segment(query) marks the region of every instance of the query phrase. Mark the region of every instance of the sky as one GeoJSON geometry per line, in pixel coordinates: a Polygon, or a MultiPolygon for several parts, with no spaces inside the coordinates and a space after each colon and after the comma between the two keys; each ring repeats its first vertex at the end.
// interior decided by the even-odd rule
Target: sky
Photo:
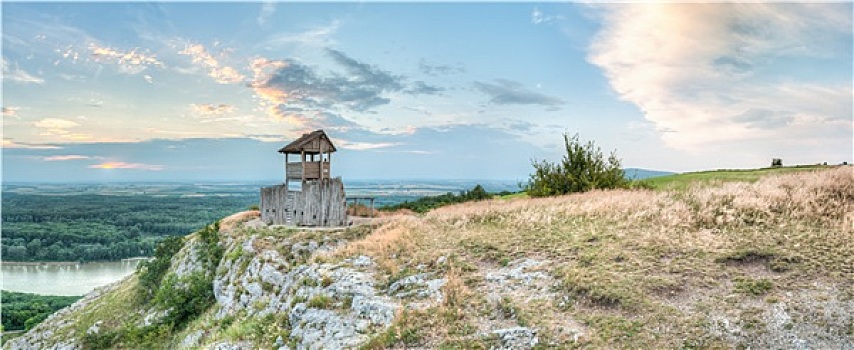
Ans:
{"type": "Polygon", "coordinates": [[[852,162],[852,2],[824,4],[754,3],[750,4],[432,3],[168,3],[2,3],[3,134],[2,173],[4,182],[201,181],[277,180],[283,177],[281,147],[306,132],[323,128],[340,150],[332,156],[332,175],[353,179],[470,179],[525,180],[534,160],[558,161],[564,152],[563,134],[575,135],[621,157],[623,166],[679,172],[726,168],[768,167],[772,158],[783,158],[784,165],[852,162]]]}

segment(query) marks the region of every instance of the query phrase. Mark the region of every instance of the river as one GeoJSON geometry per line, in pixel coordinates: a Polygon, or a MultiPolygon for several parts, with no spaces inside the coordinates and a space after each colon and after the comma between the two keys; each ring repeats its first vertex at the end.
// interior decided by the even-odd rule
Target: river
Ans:
{"type": "Polygon", "coordinates": [[[59,265],[51,264],[40,265],[7,263],[2,263],[2,289],[11,291],[49,295],[83,295],[98,287],[120,280],[134,271],[139,260],[125,260],[109,262],[97,262],[78,264],[59,265]]]}

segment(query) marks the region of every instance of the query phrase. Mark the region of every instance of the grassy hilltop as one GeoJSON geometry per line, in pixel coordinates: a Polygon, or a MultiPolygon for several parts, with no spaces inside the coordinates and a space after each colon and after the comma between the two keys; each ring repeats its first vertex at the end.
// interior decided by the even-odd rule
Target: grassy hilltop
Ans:
{"type": "MultiPolygon", "coordinates": [[[[432,265],[441,256],[453,257],[454,267],[446,270],[447,278],[462,281],[448,294],[457,296],[459,303],[447,303],[434,312],[414,312],[401,318],[398,329],[427,335],[420,341],[431,345],[452,344],[464,348],[478,345],[467,330],[487,319],[506,318],[501,321],[538,328],[542,343],[585,348],[670,348],[789,347],[799,339],[820,349],[854,346],[854,174],[849,166],[829,170],[781,175],[790,169],[747,173],[755,182],[725,182],[712,186],[685,186],[694,175],[675,175],[658,181],[679,184],[683,191],[618,190],[593,192],[550,198],[470,203],[436,209],[420,219],[404,220],[387,225],[348,249],[377,257],[388,276],[404,275],[420,264],[432,265]],[[512,290],[491,301],[488,281],[482,271],[512,264],[520,259],[535,259],[543,263],[536,267],[555,281],[546,291],[554,297],[536,299],[544,290],[512,290]]],[[[711,180],[717,172],[703,173],[702,180],[711,180]]]]}
{"type": "Polygon", "coordinates": [[[164,274],[153,301],[140,297],[140,277],[134,276],[46,322],[21,338],[45,345],[70,342],[94,348],[126,348],[136,343],[159,348],[209,348],[228,345],[237,348],[305,347],[383,349],[420,348],[424,349],[553,348],[607,349],[854,348],[854,168],[835,167],[813,171],[788,173],[760,170],[756,181],[718,181],[674,187],[680,190],[611,190],[544,198],[491,199],[442,207],[421,215],[386,216],[372,225],[342,230],[292,230],[239,224],[256,214],[248,213],[225,220],[217,238],[222,251],[198,233],[189,237],[164,274]],[[204,299],[178,323],[169,323],[174,316],[163,316],[161,302],[204,299]],[[198,292],[198,284],[211,283],[215,296],[179,292],[188,285],[198,292]],[[206,278],[179,282],[194,275],[185,271],[198,271],[206,278]]]}

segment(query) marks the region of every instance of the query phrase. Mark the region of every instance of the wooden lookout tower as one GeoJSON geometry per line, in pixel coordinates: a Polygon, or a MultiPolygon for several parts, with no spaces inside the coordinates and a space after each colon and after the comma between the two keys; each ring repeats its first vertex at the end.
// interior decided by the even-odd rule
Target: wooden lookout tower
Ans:
{"type": "Polygon", "coordinates": [[[285,175],[283,184],[261,188],[261,220],[269,224],[300,226],[344,226],[347,222],[345,194],[342,179],[331,177],[331,156],[337,149],[323,130],[317,130],[302,136],[279,150],[285,157],[284,165],[285,175]],[[290,155],[298,156],[298,161],[292,163],[290,155]],[[300,185],[293,185],[298,181],[300,185]]]}
{"type": "Polygon", "coordinates": [[[323,130],[318,130],[304,135],[277,151],[285,155],[285,164],[286,182],[293,180],[299,180],[303,182],[309,180],[321,180],[330,178],[330,174],[331,154],[337,150],[323,130]],[[290,163],[288,157],[293,154],[301,157],[299,162],[290,163]]]}

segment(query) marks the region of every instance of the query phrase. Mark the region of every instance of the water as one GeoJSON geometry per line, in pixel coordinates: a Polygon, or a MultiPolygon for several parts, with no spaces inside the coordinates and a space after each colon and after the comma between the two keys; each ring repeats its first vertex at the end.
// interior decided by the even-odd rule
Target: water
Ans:
{"type": "Polygon", "coordinates": [[[139,260],[125,260],[112,262],[98,262],[64,265],[28,265],[9,263],[2,263],[2,289],[11,291],[49,295],[59,295],[66,296],[86,294],[96,288],[120,280],[134,271],[139,260]]]}

